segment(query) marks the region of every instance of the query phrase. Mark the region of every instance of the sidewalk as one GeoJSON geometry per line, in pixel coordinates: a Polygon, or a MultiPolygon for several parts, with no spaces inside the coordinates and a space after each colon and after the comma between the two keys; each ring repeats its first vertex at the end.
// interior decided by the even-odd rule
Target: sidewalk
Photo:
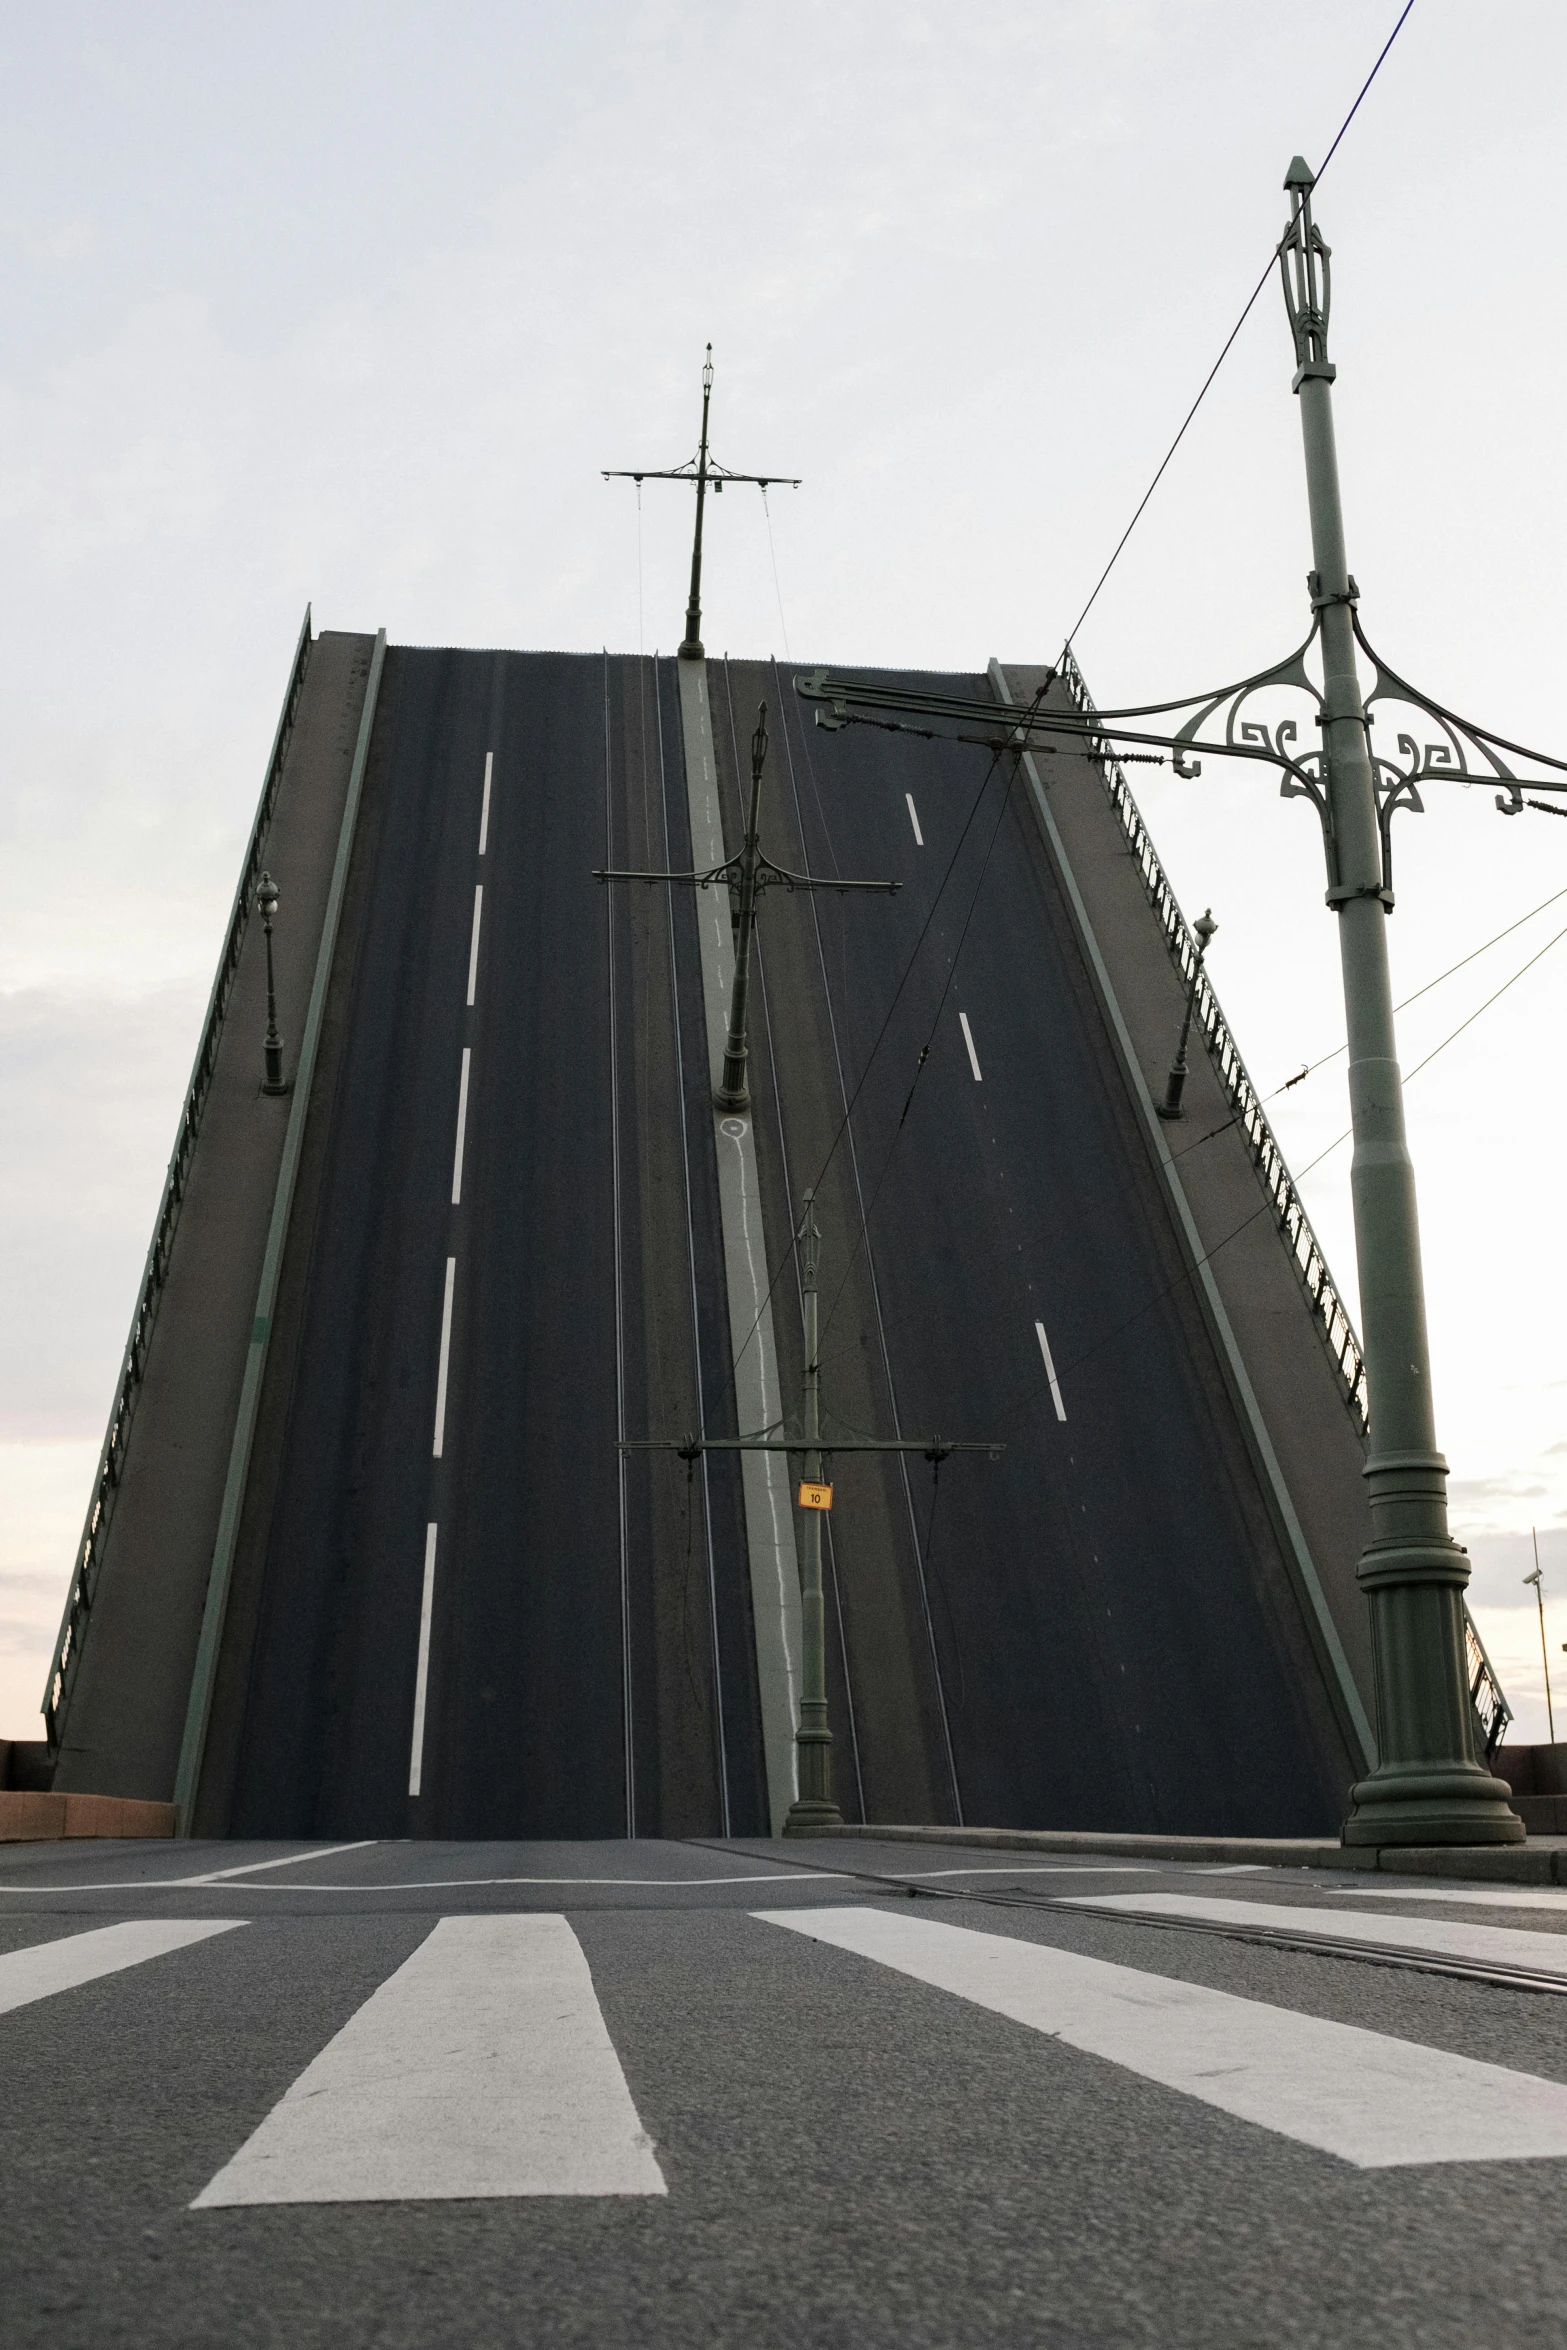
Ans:
{"type": "Polygon", "coordinates": [[[1270,1839],[897,1825],[844,1825],[819,1831],[825,1836],[938,1845],[1173,1862],[1387,1872],[1411,1876],[1506,1883],[1567,1885],[1567,1836],[1532,1837],[1522,1846],[1345,1847],[1333,1839],[1270,1839]]]}

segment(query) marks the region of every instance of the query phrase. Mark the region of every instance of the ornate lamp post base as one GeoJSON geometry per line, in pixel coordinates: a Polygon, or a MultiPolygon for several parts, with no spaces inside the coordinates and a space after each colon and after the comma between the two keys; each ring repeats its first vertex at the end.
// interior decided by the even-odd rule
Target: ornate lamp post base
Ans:
{"type": "Polygon", "coordinates": [[[1358,1579],[1370,1605],[1381,1747],[1388,1758],[1351,1789],[1351,1808],[1342,1828],[1342,1841],[1351,1846],[1518,1844],[1525,1840],[1524,1824],[1510,1807],[1510,1787],[1469,1757],[1473,1750],[1464,1645],[1463,1593],[1468,1577],[1468,1558],[1452,1540],[1428,1537],[1371,1543],[1359,1562],[1358,1579]]]}
{"type": "Polygon", "coordinates": [[[1510,1845],[1525,1842],[1525,1825],[1509,1807],[1509,1787],[1476,1765],[1439,1764],[1429,1768],[1395,1764],[1379,1770],[1350,1789],[1351,1808],[1340,1833],[1345,1846],[1510,1845]]]}
{"type": "Polygon", "coordinates": [[[796,1742],[799,1793],[785,1820],[783,1832],[786,1836],[814,1833],[843,1822],[841,1812],[832,1795],[832,1735],[826,1724],[826,1703],[803,1700],[796,1742]]]}
{"type": "Polygon", "coordinates": [[[782,1831],[786,1837],[821,1833],[824,1829],[843,1824],[841,1812],[834,1802],[808,1801],[801,1797],[791,1806],[782,1831]]]}

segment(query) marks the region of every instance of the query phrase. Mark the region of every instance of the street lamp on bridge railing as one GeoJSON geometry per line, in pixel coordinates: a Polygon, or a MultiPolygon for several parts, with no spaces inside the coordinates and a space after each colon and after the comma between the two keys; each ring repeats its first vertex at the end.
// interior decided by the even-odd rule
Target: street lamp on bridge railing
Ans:
{"type": "Polygon", "coordinates": [[[1515,1843],[1525,1835],[1504,1784],[1476,1761],[1465,1659],[1466,1555],[1448,1531],[1445,1460],[1436,1445],[1414,1179],[1405,1133],[1385,930],[1393,905],[1390,824],[1398,808],[1421,811],[1420,783],[1444,779],[1502,785],[1495,805],[1510,816],[1523,812],[1523,788],[1567,793],[1567,761],[1532,751],[1457,716],[1399,676],[1371,647],[1358,621],[1358,590],[1347,563],[1331,404],[1329,251],[1311,217],[1312,172],[1297,156],[1285,180],[1292,211],[1278,253],[1296,360],[1314,560],[1310,634],[1284,661],[1216,692],[1107,712],[1077,706],[999,713],[994,705],[817,673],[795,679],[821,725],[890,724],[890,713],[989,726],[991,743],[1021,751],[1038,735],[1075,738],[1093,755],[1123,743],[1169,753],[1177,775],[1201,774],[1194,752],[1265,763],[1280,772],[1283,796],[1309,798],[1319,814],[1327,866],[1326,902],[1338,918],[1354,1149],[1351,1176],[1368,1400],[1371,1536],[1357,1568],[1371,1616],[1378,1760],[1351,1792],[1346,1844],[1515,1843]],[[1284,688],[1307,695],[1320,743],[1299,748],[1298,722],[1258,713],[1257,696],[1284,688]],[[1396,757],[1372,743],[1377,703],[1419,712],[1423,742],[1409,729],[1396,733],[1396,757]],[[1375,682],[1362,696],[1355,647],[1366,655],[1375,682]],[[1304,667],[1313,645],[1322,665],[1320,689],[1304,667]]]}
{"type": "Polygon", "coordinates": [[[269,873],[264,870],[257,884],[256,903],[262,918],[265,941],[267,1006],[267,1025],[264,1043],[264,1077],[261,1092],[270,1095],[284,1095],[291,1089],[282,1071],[283,1043],[278,1029],[273,957],[273,922],[278,910],[279,892],[269,873]]]}
{"type": "Polygon", "coordinates": [[[1176,1054],[1167,1078],[1164,1100],[1158,1105],[1158,1113],[1162,1120],[1173,1121],[1183,1117],[1182,1100],[1188,1069],[1187,1053],[1190,1029],[1208,947],[1218,927],[1210,908],[1193,925],[1198,944],[1190,976],[1184,1013],[1176,1054]]]}

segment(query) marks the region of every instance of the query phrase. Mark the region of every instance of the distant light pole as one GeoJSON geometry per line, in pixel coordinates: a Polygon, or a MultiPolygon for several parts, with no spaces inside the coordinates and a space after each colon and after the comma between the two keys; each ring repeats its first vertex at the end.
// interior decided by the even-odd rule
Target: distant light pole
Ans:
{"type": "Polygon", "coordinates": [[[273,953],[273,920],[278,910],[279,894],[270,874],[264,870],[257,885],[256,904],[263,920],[267,976],[267,1028],[264,1043],[264,1068],[263,1093],[275,1096],[287,1094],[290,1084],[283,1076],[283,1044],[277,1024],[273,953]]]}
{"type": "Polygon", "coordinates": [[[804,1449],[800,1502],[801,1678],[796,1737],[797,1795],[785,1822],[785,1834],[807,1833],[839,1823],[842,1817],[833,1792],[832,1737],[828,1718],[821,1520],[831,1500],[831,1485],[824,1483],[821,1444],[818,1291],[820,1236],[812,1190],[805,1193],[803,1219],[797,1235],[803,1246],[802,1321],[804,1356],[801,1433],[804,1449]]]}
{"type": "Polygon", "coordinates": [[[1175,1058],[1169,1071],[1164,1099],[1158,1106],[1158,1115],[1166,1121],[1180,1119],[1184,1114],[1181,1104],[1188,1069],[1187,1052],[1190,1028],[1208,946],[1218,927],[1209,908],[1194,926],[1198,947],[1188,989],[1185,1011],[1175,1058]]]}
{"type": "Polygon", "coordinates": [[[1554,1746],[1554,1720],[1546,1638],[1543,1613],[1543,1578],[1538,1556],[1537,1530],[1531,1528],[1535,1561],[1534,1572],[1523,1579],[1526,1585],[1533,1585],[1536,1593],[1545,1681],[1550,1742],[1554,1746]]]}

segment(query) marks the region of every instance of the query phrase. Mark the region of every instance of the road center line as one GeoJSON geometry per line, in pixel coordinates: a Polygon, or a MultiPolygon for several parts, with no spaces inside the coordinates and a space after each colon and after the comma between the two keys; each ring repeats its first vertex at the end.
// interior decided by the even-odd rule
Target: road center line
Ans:
{"type": "Polygon", "coordinates": [[[921,847],[925,845],[914,802],[911,793],[906,792],[905,798],[916,844],[921,847]]]}
{"type": "Polygon", "coordinates": [[[475,887],[474,905],[466,1002],[470,1008],[475,1003],[477,966],[482,913],[483,887],[481,883],[475,887]]]}
{"type": "Polygon", "coordinates": [[[1036,1319],[1035,1326],[1054,1406],[1058,1421],[1065,1422],[1067,1416],[1043,1321],[1036,1319]]]}
{"type": "Polygon", "coordinates": [[[481,821],[477,853],[481,857],[485,856],[487,848],[487,832],[490,808],[493,756],[493,751],[486,753],[485,760],[481,821]]]}
{"type": "Polygon", "coordinates": [[[364,1839],[325,1847],[313,1846],[295,1853],[272,1859],[173,1880],[155,1880],[161,1884],[172,1884],[185,1887],[217,1885],[238,1877],[300,1864],[307,1861],[319,1861],[342,1852],[370,1848],[378,1839],[364,1839]]]}
{"type": "Polygon", "coordinates": [[[429,1522],[427,1529],[411,1744],[409,1795],[416,1798],[421,1792],[423,1751],[438,1527],[436,1522],[429,1522]]]}
{"type": "Polygon", "coordinates": [[[471,1055],[471,1048],[465,1046],[462,1053],[458,1110],[457,1115],[453,1178],[451,1199],[454,1206],[460,1204],[471,1055]]]}
{"type": "MultiPolygon", "coordinates": [[[[357,1896],[370,1893],[403,1893],[414,1890],[450,1891],[515,1886],[618,1888],[652,1892],[761,1884],[797,1885],[804,1882],[831,1881],[847,1884],[864,1881],[853,1871],[806,1871],[792,1867],[782,1871],[767,1871],[723,1876],[660,1878],[508,1875],[476,1878],[389,1880],[332,1883],[308,1881],[227,1885],[214,1881],[207,1886],[214,1894],[230,1892],[246,1896],[303,1891],[320,1894],[357,1896]]],[[[141,1879],[0,1886],[0,1894],[34,1895],[38,1893],[155,1892],[186,1889],[186,1879],[141,1879]]]]}
{"type": "Polygon", "coordinates": [[[975,1082],[982,1082],[982,1075],[967,1014],[960,1011],[959,1018],[975,1082]]]}
{"type": "Polygon", "coordinates": [[[584,1953],[563,1916],[516,1913],[445,1918],[323,2049],[191,2207],[552,2195],[665,2195],[667,2189],[602,2016],[584,1953]]]}
{"type": "Polygon", "coordinates": [[[821,1909],[757,1914],[769,1922],[888,1967],[1221,2111],[1365,2168],[1444,2162],[1537,2158],[1567,2154],[1567,2085],[1383,2035],[1052,1947],[867,1909],[821,1909]]]}
{"type": "Polygon", "coordinates": [[[446,1267],[434,1426],[433,1457],[442,1458],[448,1385],[449,1357],[455,1273],[455,1256],[448,1256],[446,1267]]]}
{"type": "Polygon", "coordinates": [[[128,1921],[72,1935],[0,1956],[0,2014],[235,1929],[246,1921],[128,1921]]]}

